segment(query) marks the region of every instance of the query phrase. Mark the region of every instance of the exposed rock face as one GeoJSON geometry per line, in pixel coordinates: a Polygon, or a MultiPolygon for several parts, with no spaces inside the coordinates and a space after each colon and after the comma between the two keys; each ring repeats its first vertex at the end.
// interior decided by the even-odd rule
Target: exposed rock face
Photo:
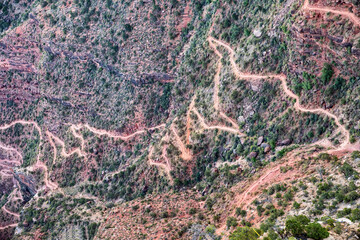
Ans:
{"type": "Polygon", "coordinates": [[[24,199],[24,202],[28,202],[36,193],[36,186],[35,182],[31,176],[28,176],[22,173],[14,173],[14,178],[19,182],[21,189],[22,194],[24,199]]]}

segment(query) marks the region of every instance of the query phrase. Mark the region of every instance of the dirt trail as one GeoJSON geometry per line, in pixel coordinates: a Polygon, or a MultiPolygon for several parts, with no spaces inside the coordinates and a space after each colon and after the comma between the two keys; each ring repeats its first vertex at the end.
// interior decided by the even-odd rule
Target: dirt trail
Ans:
{"type": "Polygon", "coordinates": [[[162,150],[162,154],[166,162],[166,164],[161,162],[157,162],[152,159],[153,151],[154,151],[154,147],[152,145],[150,148],[148,156],[149,164],[152,165],[162,168],[166,171],[165,172],[167,175],[171,184],[173,184],[173,179],[170,172],[171,170],[171,168],[169,160],[166,155],[166,150],[167,146],[165,145],[164,145],[162,150]]]}
{"type": "Polygon", "coordinates": [[[216,126],[210,126],[207,124],[206,124],[205,120],[202,115],[198,112],[198,110],[194,107],[192,110],[197,116],[200,121],[201,124],[204,129],[214,130],[215,129],[221,130],[229,132],[242,136],[246,136],[246,135],[235,129],[228,127],[224,126],[220,126],[214,125],[216,126]]]}
{"type": "Polygon", "coordinates": [[[241,206],[243,209],[247,209],[250,204],[257,198],[256,194],[252,196],[252,194],[260,191],[263,187],[271,184],[275,182],[283,182],[289,179],[294,180],[300,177],[306,177],[300,173],[302,172],[294,165],[300,160],[296,158],[296,155],[305,149],[300,149],[302,150],[297,150],[292,152],[286,156],[288,160],[280,164],[275,163],[276,165],[270,168],[263,170],[264,172],[261,174],[259,174],[260,177],[250,184],[248,188],[238,196],[235,200],[237,206],[241,206]],[[287,171],[284,173],[281,172],[281,167],[285,167],[285,166],[289,167],[290,166],[294,169],[287,171]]]}
{"type": "MultiPolygon", "coordinates": [[[[236,134],[240,136],[247,136],[236,129],[238,129],[239,128],[235,122],[230,118],[226,116],[223,112],[220,112],[220,115],[224,118],[234,126],[234,128],[228,127],[227,126],[215,125],[210,126],[206,123],[204,118],[198,111],[195,106],[195,97],[194,97],[191,102],[188,109],[187,114],[186,135],[186,141],[188,145],[190,142],[190,136],[191,130],[190,132],[191,120],[191,112],[194,112],[197,116],[200,121],[201,126],[205,129],[212,130],[218,129],[219,130],[230,132],[234,134],[236,134]]],[[[215,103],[215,99],[214,97],[214,101],[215,103]]]]}
{"type": "Polygon", "coordinates": [[[6,208],[5,205],[1,208],[1,209],[8,214],[11,215],[15,216],[16,218],[20,218],[20,215],[17,213],[11,211],[6,208]]]}
{"type": "MultiPolygon", "coordinates": [[[[234,73],[237,77],[245,80],[258,79],[265,79],[267,80],[280,79],[282,88],[286,95],[295,100],[294,108],[300,111],[320,114],[325,115],[334,120],[338,128],[345,138],[338,148],[327,151],[327,152],[332,154],[347,151],[351,151],[360,150],[360,144],[350,144],[350,133],[340,121],[338,117],[329,111],[319,108],[312,109],[301,106],[299,97],[290,90],[287,84],[285,74],[276,74],[263,75],[241,72],[238,68],[235,61],[235,52],[228,44],[220,40],[214,39],[211,35],[208,39],[210,45],[214,50],[217,55],[221,58],[224,56],[216,49],[215,43],[224,47],[230,54],[230,63],[234,73]]],[[[294,165],[295,161],[294,155],[298,153],[299,149],[291,154],[288,162],[272,167],[265,172],[256,180],[249,185],[244,192],[239,195],[235,200],[235,205],[247,208],[257,196],[257,193],[260,188],[272,183],[281,182],[289,178],[292,179],[297,179],[296,174],[300,173],[295,169],[282,176],[280,169],[284,164],[289,165],[294,165]]],[[[348,17],[352,22],[359,26],[360,24],[360,19],[352,13],[346,11],[328,7],[320,7],[310,6],[308,0],[305,0],[303,8],[305,10],[309,10],[326,12],[330,12],[348,17]]],[[[318,142],[327,147],[333,148],[332,143],[325,139],[318,142]]],[[[227,229],[225,224],[217,230],[217,233],[221,233],[227,229]]],[[[302,176],[299,174],[298,178],[302,176]]],[[[315,146],[313,144],[309,146],[315,146]]]]}
{"type": "Polygon", "coordinates": [[[23,158],[21,153],[16,149],[12,147],[8,146],[5,145],[0,142],[0,148],[4,149],[6,151],[14,152],[15,154],[19,156],[20,160],[19,158],[19,163],[22,164],[22,162],[23,158]]]}
{"type": "MultiPolygon", "coordinates": [[[[108,131],[104,130],[97,129],[92,127],[87,124],[81,124],[75,125],[71,124],[70,127],[72,134],[81,141],[81,148],[77,148],[69,152],[66,152],[65,147],[65,142],[46,129],[45,133],[50,144],[54,150],[54,162],[57,158],[57,148],[55,142],[61,146],[61,155],[64,157],[68,157],[76,153],[81,157],[87,157],[84,151],[85,141],[82,136],[75,131],[79,131],[82,128],[86,128],[95,134],[100,135],[106,135],[112,138],[127,140],[139,134],[145,133],[146,131],[153,130],[160,128],[165,127],[165,124],[150,128],[138,131],[126,136],[119,135],[108,131]]],[[[33,121],[17,120],[2,126],[1,125],[0,130],[5,130],[17,124],[26,125],[33,125],[35,129],[39,132],[40,143],[39,146],[39,150],[36,163],[32,166],[29,167],[29,170],[33,170],[40,169],[44,170],[44,183],[50,190],[54,190],[58,188],[57,184],[48,180],[48,167],[44,163],[40,161],[41,151],[41,146],[43,143],[43,133],[41,129],[37,123],[33,121]]],[[[0,144],[0,148],[1,148],[7,151],[14,151],[20,158],[22,162],[23,157],[21,153],[14,148],[10,147],[0,144]]]]}
{"type": "MultiPolygon", "coordinates": [[[[281,182],[285,182],[289,180],[293,180],[302,178],[306,177],[299,169],[299,168],[295,166],[302,159],[298,159],[296,155],[305,149],[299,149],[290,153],[286,157],[288,160],[280,164],[276,163],[271,164],[270,166],[262,170],[254,177],[257,179],[250,179],[245,187],[243,186],[244,184],[232,187],[234,192],[242,192],[235,197],[231,204],[232,205],[243,209],[248,210],[253,201],[257,198],[264,188],[273,184],[281,182]],[[281,167],[290,167],[291,165],[292,169],[285,172],[281,172],[281,167]]],[[[226,231],[226,224],[223,225],[215,231],[219,234],[222,232],[226,231]]],[[[236,213],[232,213],[233,216],[236,213]]]]}
{"type": "Polygon", "coordinates": [[[51,181],[47,179],[49,179],[48,172],[49,171],[48,168],[43,162],[39,161],[32,166],[28,168],[30,169],[28,170],[32,171],[38,169],[42,169],[44,172],[44,180],[45,186],[49,188],[52,191],[56,190],[58,187],[58,186],[55,182],[51,182],[51,181]]]}
{"type": "MultiPolygon", "coordinates": [[[[48,169],[46,165],[40,161],[41,151],[41,146],[43,143],[43,136],[42,131],[38,124],[36,122],[32,121],[21,120],[17,120],[10,123],[11,124],[6,124],[2,126],[0,126],[0,130],[5,130],[17,124],[26,125],[31,125],[38,131],[40,140],[39,148],[37,156],[37,160],[35,164],[28,169],[43,169],[44,171],[44,182],[47,187],[51,190],[55,190],[58,187],[57,184],[53,183],[52,182],[48,180],[48,169]]],[[[21,155],[21,161],[23,160],[22,155],[22,154],[15,149],[13,148],[8,148],[9,151],[15,151],[20,157],[21,155]]]]}
{"type": "Polygon", "coordinates": [[[189,144],[190,144],[190,136],[191,130],[190,132],[191,122],[191,112],[195,105],[195,102],[196,96],[193,97],[188,109],[187,114],[186,132],[186,143],[189,144]]]}
{"type": "MultiPolygon", "coordinates": [[[[237,123],[226,115],[225,113],[220,110],[219,104],[219,93],[220,79],[220,75],[222,67],[222,63],[221,61],[223,57],[223,56],[217,49],[215,44],[211,41],[209,41],[210,48],[211,47],[214,51],[217,56],[218,54],[219,59],[217,63],[217,69],[216,73],[214,77],[214,96],[213,94],[214,105],[213,105],[215,110],[219,112],[220,116],[227,121],[232,125],[234,129],[233,129],[229,132],[234,132],[234,130],[241,135],[244,135],[238,131],[239,127],[237,123]]],[[[222,129],[226,131],[228,130],[222,129]]]]}
{"type": "MultiPolygon", "coordinates": [[[[88,129],[90,131],[97,135],[101,136],[106,135],[111,138],[124,140],[125,141],[136,136],[137,135],[145,133],[148,131],[157,130],[155,129],[163,128],[167,125],[163,124],[153,127],[140,130],[137,131],[129,135],[124,136],[108,131],[100,129],[97,129],[88,125],[89,124],[83,124],[85,125],[79,124],[81,125],[76,125],[76,128],[79,129],[83,127],[88,129]]],[[[83,140],[82,137],[81,139],[83,140]]]]}
{"type": "Polygon", "coordinates": [[[13,228],[18,226],[18,223],[13,223],[15,224],[11,224],[1,227],[0,226],[0,230],[4,230],[8,228],[13,228]]]}
{"type": "Polygon", "coordinates": [[[2,169],[4,170],[0,170],[0,172],[1,176],[9,178],[12,178],[13,176],[13,172],[12,174],[11,170],[7,169],[2,169]]]}
{"type": "Polygon", "coordinates": [[[187,161],[191,160],[192,158],[192,154],[191,154],[189,149],[187,149],[185,145],[182,141],[176,130],[174,126],[174,124],[171,124],[170,128],[173,133],[173,134],[175,137],[175,141],[178,146],[178,147],[181,152],[181,158],[187,161]]]}
{"type": "MultiPolygon", "coordinates": [[[[350,144],[349,139],[350,141],[350,134],[343,124],[341,124],[339,118],[333,114],[328,111],[321,108],[317,108],[313,109],[301,106],[300,102],[300,98],[290,90],[287,84],[286,80],[286,76],[283,74],[273,74],[263,75],[247,73],[240,71],[238,68],[234,58],[235,53],[233,49],[226,43],[220,40],[218,40],[210,36],[208,39],[212,44],[215,43],[222,46],[226,48],[230,53],[229,59],[234,73],[237,77],[245,80],[260,79],[271,80],[273,81],[277,79],[281,79],[281,85],[284,92],[291,98],[295,99],[294,109],[305,112],[315,113],[325,115],[334,120],[336,124],[342,133],[345,137],[345,138],[340,147],[344,148],[350,144]]],[[[222,56],[219,51],[215,51],[218,53],[222,56]]]]}
{"type": "Polygon", "coordinates": [[[61,145],[61,155],[64,157],[68,157],[76,153],[79,157],[83,157],[86,158],[86,154],[79,148],[77,148],[67,153],[65,149],[65,142],[60,139],[49,131],[46,131],[46,135],[47,135],[51,146],[53,147],[54,151],[54,162],[57,158],[57,148],[55,144],[55,142],[61,145]]]}
{"type": "Polygon", "coordinates": [[[360,18],[355,15],[355,14],[348,11],[347,10],[335,7],[318,6],[314,6],[309,4],[309,0],[305,0],[302,10],[315,11],[328,13],[329,12],[343,16],[347,17],[350,20],[355,24],[359,26],[360,26],[360,18]]]}

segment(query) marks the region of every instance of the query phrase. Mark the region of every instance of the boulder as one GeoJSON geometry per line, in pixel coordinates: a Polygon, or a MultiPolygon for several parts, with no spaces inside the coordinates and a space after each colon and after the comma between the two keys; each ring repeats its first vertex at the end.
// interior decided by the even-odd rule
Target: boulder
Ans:
{"type": "Polygon", "coordinates": [[[262,33],[260,29],[255,29],[253,32],[254,36],[258,38],[261,37],[262,33]]]}
{"type": "Polygon", "coordinates": [[[240,123],[245,122],[245,120],[244,116],[239,116],[238,119],[239,124],[240,123]]]}
{"type": "Polygon", "coordinates": [[[280,146],[286,146],[290,144],[291,144],[291,140],[290,139],[286,139],[281,141],[277,144],[280,146]]]}
{"type": "Polygon", "coordinates": [[[265,147],[264,152],[267,153],[271,151],[271,150],[270,146],[266,146],[268,147],[265,147]]]}
{"type": "Polygon", "coordinates": [[[271,146],[267,143],[263,143],[259,146],[263,148],[269,147],[271,146]]]}
{"type": "Polygon", "coordinates": [[[257,141],[257,145],[259,146],[263,143],[264,137],[262,136],[260,136],[257,141]]]}
{"type": "Polygon", "coordinates": [[[248,156],[249,159],[256,158],[258,154],[257,152],[251,152],[248,156]]]}
{"type": "Polygon", "coordinates": [[[352,221],[350,219],[346,218],[339,218],[335,220],[338,222],[343,223],[352,224],[352,221]]]}

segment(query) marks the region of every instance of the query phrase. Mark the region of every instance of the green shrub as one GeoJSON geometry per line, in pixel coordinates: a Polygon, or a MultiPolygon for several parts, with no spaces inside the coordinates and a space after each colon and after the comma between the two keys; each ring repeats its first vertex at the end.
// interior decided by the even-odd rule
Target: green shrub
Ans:
{"type": "Polygon", "coordinates": [[[195,214],[197,212],[195,208],[190,208],[189,213],[191,215],[195,214]]]}
{"type": "Polygon", "coordinates": [[[340,169],[343,174],[344,174],[346,178],[352,177],[354,175],[358,173],[353,169],[353,167],[351,165],[346,162],[345,162],[341,168],[342,169],[340,169]]]}
{"type": "Polygon", "coordinates": [[[297,216],[291,217],[286,221],[285,226],[287,228],[285,228],[287,232],[291,233],[291,235],[296,236],[300,236],[304,234],[305,232],[305,225],[307,225],[310,221],[307,217],[303,215],[301,215],[297,216]]]}
{"type": "Polygon", "coordinates": [[[334,73],[334,71],[332,67],[329,63],[325,63],[322,70],[321,80],[323,84],[325,84],[329,83],[334,73]]]}
{"type": "Polygon", "coordinates": [[[360,220],[360,209],[359,209],[355,208],[357,209],[353,209],[351,213],[352,214],[351,216],[351,220],[354,221],[360,220]]]}
{"type": "Polygon", "coordinates": [[[236,227],[238,224],[237,219],[233,217],[228,217],[227,222],[227,226],[228,228],[232,227],[236,227]]]}
{"type": "Polygon", "coordinates": [[[325,238],[329,237],[329,232],[318,223],[311,223],[306,226],[306,232],[308,236],[309,237],[316,240],[321,240],[325,238]]]}
{"type": "Polygon", "coordinates": [[[253,240],[258,239],[260,234],[260,230],[247,227],[238,227],[234,232],[230,234],[229,239],[232,240],[253,240]]]}

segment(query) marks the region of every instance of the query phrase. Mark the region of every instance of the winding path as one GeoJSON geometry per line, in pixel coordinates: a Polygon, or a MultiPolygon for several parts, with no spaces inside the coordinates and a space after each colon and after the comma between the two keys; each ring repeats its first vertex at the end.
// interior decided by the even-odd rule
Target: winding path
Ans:
{"type": "Polygon", "coordinates": [[[181,152],[181,158],[187,161],[191,160],[192,159],[192,155],[189,150],[182,141],[176,130],[173,123],[172,125],[171,123],[170,129],[175,137],[175,141],[178,146],[178,147],[181,152]]]}
{"type": "MultiPolygon", "coordinates": [[[[52,133],[46,129],[45,133],[50,144],[54,150],[54,162],[57,158],[57,148],[55,142],[61,146],[61,155],[64,157],[68,157],[74,154],[77,154],[81,157],[87,158],[86,153],[82,150],[84,150],[85,142],[84,138],[76,132],[82,128],[85,128],[97,135],[106,135],[112,138],[121,139],[125,141],[136,136],[137,135],[142,134],[148,131],[154,130],[165,127],[165,123],[158,126],[137,131],[129,135],[125,136],[114,133],[104,130],[100,130],[90,126],[87,124],[81,124],[75,125],[71,124],[70,129],[73,135],[81,141],[81,148],[77,148],[69,152],[66,152],[65,147],[65,142],[52,133]]],[[[26,125],[33,125],[34,127],[39,133],[40,142],[39,147],[39,151],[37,155],[37,161],[34,165],[29,167],[29,170],[42,169],[44,172],[44,183],[50,190],[54,190],[58,188],[57,184],[48,180],[48,167],[44,163],[40,161],[41,153],[41,146],[44,140],[43,137],[43,133],[41,129],[37,123],[33,121],[17,120],[7,124],[0,126],[0,130],[5,130],[17,124],[26,125]]],[[[0,143],[0,148],[1,148],[7,151],[13,151],[21,158],[20,166],[23,158],[21,153],[14,148],[6,146],[0,143]]]]}
{"type": "Polygon", "coordinates": [[[15,224],[11,224],[1,227],[0,226],[0,230],[4,230],[8,228],[13,228],[18,226],[18,223],[13,223],[15,224]]]}
{"type": "Polygon", "coordinates": [[[346,17],[359,27],[360,25],[360,18],[353,13],[348,11],[344,9],[334,7],[318,6],[314,6],[309,4],[309,0],[305,0],[302,8],[303,10],[314,11],[323,12],[328,13],[328,12],[332,13],[346,17]]]}
{"type": "Polygon", "coordinates": [[[6,213],[10,215],[12,215],[19,219],[20,217],[21,216],[17,213],[13,212],[9,210],[5,207],[6,203],[1,209],[6,213]]]}
{"type": "Polygon", "coordinates": [[[168,146],[164,145],[162,151],[162,155],[166,162],[167,163],[157,162],[152,159],[152,157],[154,149],[153,145],[152,147],[151,145],[148,156],[149,164],[164,169],[165,172],[168,177],[169,180],[172,185],[173,183],[173,179],[171,175],[171,169],[170,162],[166,155],[166,151],[167,147],[168,146]]]}
{"type": "Polygon", "coordinates": [[[123,135],[118,134],[108,131],[100,129],[97,129],[88,125],[89,124],[79,124],[81,125],[76,125],[76,129],[79,129],[83,127],[88,129],[90,131],[97,135],[101,136],[105,135],[111,138],[124,140],[125,141],[136,136],[137,135],[145,133],[148,131],[157,130],[155,129],[163,128],[167,125],[163,124],[154,127],[142,129],[143,130],[139,130],[131,134],[123,136],[123,135]]]}
{"type": "MultiPolygon", "coordinates": [[[[245,80],[258,79],[272,80],[273,79],[280,79],[282,88],[286,95],[295,100],[294,108],[299,111],[314,113],[325,115],[334,120],[335,123],[340,131],[344,135],[344,139],[339,147],[326,152],[333,153],[346,150],[351,151],[360,150],[360,144],[350,144],[350,133],[340,121],[338,117],[332,113],[321,108],[316,108],[312,109],[301,106],[299,97],[290,90],[287,84],[285,74],[276,74],[263,75],[246,73],[239,70],[234,59],[235,53],[233,49],[226,43],[220,40],[218,40],[210,36],[208,39],[210,46],[214,48],[213,45],[215,43],[225,48],[230,54],[229,60],[234,73],[237,77],[245,80]]],[[[280,182],[286,180],[281,177],[280,167],[284,164],[282,164],[269,169],[259,178],[249,185],[244,192],[237,197],[235,206],[241,206],[246,208],[257,196],[249,196],[266,183],[267,184],[271,181],[280,182]]],[[[309,5],[309,0],[305,0],[302,10],[326,12],[330,12],[344,16],[350,19],[356,25],[360,26],[360,19],[354,14],[347,11],[329,7],[318,7],[309,5]]],[[[294,164],[294,153],[289,157],[290,161],[285,164],[294,164]]],[[[217,233],[220,233],[226,229],[225,223],[222,227],[217,230],[217,233]]],[[[214,51],[221,59],[224,56],[215,48],[214,51]]],[[[323,142],[328,146],[333,146],[327,141],[320,141],[317,143],[323,142]]],[[[293,178],[297,172],[296,170],[293,174],[293,178]]]]}
{"type": "Polygon", "coordinates": [[[240,136],[247,136],[236,129],[224,126],[220,126],[214,125],[216,126],[210,126],[207,124],[206,124],[205,120],[195,107],[192,110],[197,116],[201,124],[204,129],[213,130],[217,129],[220,130],[230,132],[234,134],[236,134],[240,136]]]}
{"type": "MultiPolygon", "coordinates": [[[[286,80],[286,76],[283,74],[273,74],[263,75],[247,73],[240,71],[238,68],[234,58],[235,54],[234,50],[226,43],[220,40],[218,40],[210,36],[207,40],[213,44],[215,43],[219,45],[224,47],[230,53],[229,58],[235,76],[241,79],[246,80],[261,79],[268,80],[272,80],[280,79],[282,88],[286,95],[287,95],[291,98],[295,99],[294,108],[299,111],[304,112],[315,113],[325,115],[334,120],[336,124],[344,136],[345,138],[340,147],[344,148],[350,144],[350,134],[343,124],[341,124],[339,119],[337,116],[330,112],[321,108],[316,108],[312,109],[301,106],[300,102],[300,98],[290,90],[287,84],[286,80]]],[[[218,50],[214,52],[218,54],[222,57],[222,55],[218,50]]]]}
{"type": "MultiPolygon", "coordinates": [[[[240,133],[238,124],[230,118],[223,112],[221,110],[219,106],[220,105],[219,96],[220,76],[221,71],[222,67],[222,63],[221,60],[223,59],[223,55],[218,51],[215,44],[211,41],[209,41],[209,44],[219,58],[219,59],[217,63],[217,69],[216,73],[214,77],[214,93],[213,97],[214,103],[214,109],[219,112],[220,116],[227,121],[235,128],[230,131],[234,133],[234,129],[239,135],[243,136],[245,134],[240,133]]],[[[228,131],[224,129],[223,127],[223,130],[228,131]]]]}

